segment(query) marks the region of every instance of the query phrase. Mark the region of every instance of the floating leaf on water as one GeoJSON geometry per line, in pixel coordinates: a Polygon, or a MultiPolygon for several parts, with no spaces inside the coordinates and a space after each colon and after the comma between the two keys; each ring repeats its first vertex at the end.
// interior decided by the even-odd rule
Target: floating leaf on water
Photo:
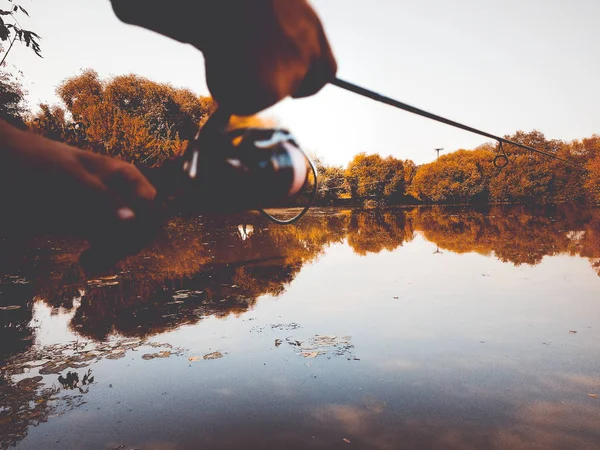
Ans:
{"type": "Polygon", "coordinates": [[[575,330],[571,330],[570,329],[569,334],[575,334],[578,332],[575,330]]]}
{"type": "Polygon", "coordinates": [[[11,305],[7,306],[4,306],[0,307],[0,310],[14,310],[19,309],[22,307],[19,305],[11,305]]]}
{"type": "Polygon", "coordinates": [[[351,443],[351,441],[349,439],[345,438],[341,439],[346,443],[351,443]]]}
{"type": "Polygon", "coordinates": [[[586,395],[590,396],[588,397],[594,398],[598,398],[598,394],[591,393],[586,395]]]}
{"type": "Polygon", "coordinates": [[[295,330],[302,327],[298,324],[293,322],[292,323],[274,324],[270,325],[271,329],[277,329],[285,331],[288,331],[295,330]]]}
{"type": "Polygon", "coordinates": [[[352,353],[353,346],[350,341],[352,337],[348,335],[341,337],[334,335],[316,335],[308,339],[308,341],[301,341],[290,338],[285,338],[289,345],[299,348],[300,352],[297,354],[306,358],[314,358],[320,355],[328,354],[328,358],[331,356],[343,356],[350,360],[359,360],[352,353]]]}
{"type": "Polygon", "coordinates": [[[172,349],[174,347],[170,344],[166,343],[150,342],[147,342],[144,344],[155,348],[162,348],[160,347],[168,348],[172,349]]]}
{"type": "Polygon", "coordinates": [[[167,358],[171,356],[171,352],[169,351],[162,351],[158,353],[148,354],[144,354],[141,359],[148,360],[149,360],[157,358],[167,358]]]}
{"type": "Polygon", "coordinates": [[[97,287],[114,286],[119,284],[119,281],[106,281],[100,278],[101,279],[97,279],[89,280],[87,282],[88,286],[97,287]]]}
{"type": "Polygon", "coordinates": [[[282,341],[281,339],[276,339],[275,342],[275,346],[278,347],[281,345],[282,341]]]}
{"type": "Polygon", "coordinates": [[[210,360],[219,359],[223,357],[223,355],[221,352],[217,351],[210,353],[203,356],[203,359],[206,360],[210,360]]]}
{"type": "Polygon", "coordinates": [[[191,356],[193,357],[189,357],[188,359],[190,362],[194,362],[198,361],[202,359],[202,357],[196,356],[191,356]]]}
{"type": "Polygon", "coordinates": [[[110,275],[112,276],[107,276],[99,277],[99,279],[105,281],[110,280],[114,280],[118,278],[118,275],[110,275]]]}
{"type": "Polygon", "coordinates": [[[178,290],[173,294],[172,298],[176,300],[182,299],[186,299],[192,297],[198,296],[198,295],[203,293],[205,291],[199,290],[178,290]]]}

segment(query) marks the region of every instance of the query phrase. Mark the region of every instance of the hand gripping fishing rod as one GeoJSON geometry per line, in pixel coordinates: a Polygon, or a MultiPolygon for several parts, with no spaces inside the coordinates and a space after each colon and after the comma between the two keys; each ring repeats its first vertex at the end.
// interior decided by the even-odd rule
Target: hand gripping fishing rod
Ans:
{"type": "Polygon", "coordinates": [[[337,78],[330,82],[330,83],[343,89],[365,97],[397,108],[424,117],[473,133],[498,141],[497,154],[493,161],[494,166],[501,169],[507,166],[509,161],[506,152],[504,151],[503,144],[513,145],[538,154],[558,160],[578,169],[582,169],[572,162],[548,152],[536,149],[532,147],[508,140],[484,131],[477,129],[426,111],[391,98],[382,95],[349,82],[337,78]]]}

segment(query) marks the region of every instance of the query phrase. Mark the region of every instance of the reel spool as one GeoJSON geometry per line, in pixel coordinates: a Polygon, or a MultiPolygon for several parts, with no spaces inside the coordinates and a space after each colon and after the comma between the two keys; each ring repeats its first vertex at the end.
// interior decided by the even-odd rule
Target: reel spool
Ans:
{"type": "Polygon", "coordinates": [[[230,115],[217,110],[208,120],[194,140],[190,141],[181,163],[177,164],[181,169],[176,196],[182,195],[202,209],[225,210],[257,209],[272,222],[282,225],[292,224],[305,215],[314,203],[318,192],[317,171],[315,165],[299,146],[290,132],[284,129],[243,128],[228,130],[230,115]]]}

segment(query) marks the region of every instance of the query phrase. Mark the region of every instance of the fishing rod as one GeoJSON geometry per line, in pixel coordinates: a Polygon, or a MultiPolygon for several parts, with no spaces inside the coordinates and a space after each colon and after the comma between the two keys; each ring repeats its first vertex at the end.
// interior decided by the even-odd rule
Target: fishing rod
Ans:
{"type": "Polygon", "coordinates": [[[356,94],[387,105],[436,121],[476,134],[492,139],[498,142],[497,154],[493,161],[494,166],[501,169],[507,166],[509,161],[506,153],[503,147],[503,143],[519,147],[534,153],[540,154],[563,162],[577,169],[582,169],[568,160],[547,152],[522,144],[501,137],[446,118],[407,104],[346,81],[335,78],[330,84],[356,94]]]}

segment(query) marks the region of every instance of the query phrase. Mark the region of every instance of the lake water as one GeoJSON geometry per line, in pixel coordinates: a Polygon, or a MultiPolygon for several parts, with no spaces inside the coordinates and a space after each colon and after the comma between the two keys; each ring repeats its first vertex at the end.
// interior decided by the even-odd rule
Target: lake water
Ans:
{"type": "Polygon", "coordinates": [[[540,208],[515,207],[467,208],[419,208],[372,212],[316,208],[296,226],[278,227],[253,214],[228,217],[178,217],[171,220],[155,243],[104,276],[85,277],[77,260],[85,244],[76,240],[39,237],[25,241],[10,237],[0,240],[0,448],[136,449],[255,448],[313,449],[318,448],[418,449],[599,448],[600,438],[600,210],[571,206],[540,208]]]}

